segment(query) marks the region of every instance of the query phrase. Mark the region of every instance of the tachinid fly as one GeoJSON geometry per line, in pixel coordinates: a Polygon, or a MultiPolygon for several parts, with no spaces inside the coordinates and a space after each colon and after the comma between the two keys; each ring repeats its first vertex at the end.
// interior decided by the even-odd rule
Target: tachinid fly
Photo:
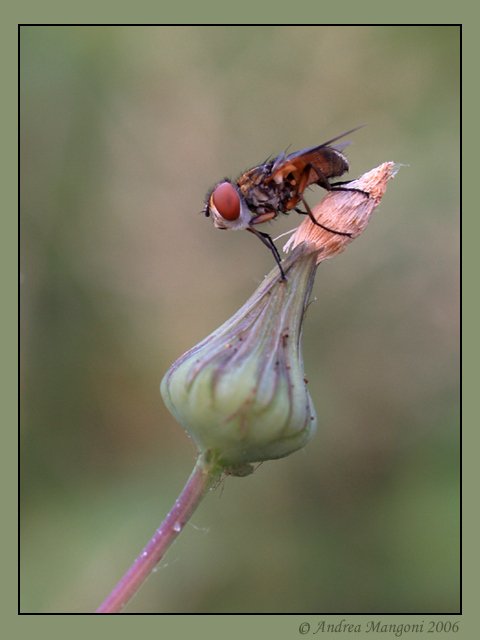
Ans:
{"type": "Polygon", "coordinates": [[[361,127],[357,127],[318,146],[305,149],[287,156],[283,152],[275,159],[248,170],[234,183],[226,179],[218,183],[207,195],[204,211],[206,216],[212,215],[216,227],[220,229],[245,229],[253,233],[271,250],[280,269],[282,279],[285,278],[281,265],[280,255],[271,237],[266,233],[258,231],[254,226],[276,218],[280,213],[287,214],[292,210],[308,215],[314,223],[332,233],[349,236],[351,234],[328,228],[316,221],[303,195],[305,189],[311,185],[316,184],[327,190],[349,190],[343,186],[349,182],[330,183],[328,179],[342,176],[349,168],[348,160],[340,151],[350,143],[346,142],[331,146],[335,142],[361,127]],[[296,208],[300,201],[307,211],[296,208]]]}

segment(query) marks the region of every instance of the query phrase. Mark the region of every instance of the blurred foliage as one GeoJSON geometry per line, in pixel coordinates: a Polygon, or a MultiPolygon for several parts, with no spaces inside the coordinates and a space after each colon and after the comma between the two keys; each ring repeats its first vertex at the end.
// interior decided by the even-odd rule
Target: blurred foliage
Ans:
{"type": "MultiPolygon", "coordinates": [[[[85,612],[94,610],[118,581],[169,510],[193,467],[195,448],[161,403],[158,384],[172,362],[235,312],[274,264],[271,254],[251,234],[218,232],[200,213],[205,192],[226,175],[231,177],[292,145],[291,152],[317,144],[366,121],[370,125],[354,134],[348,151],[352,178],[389,159],[404,164],[363,236],[341,256],[319,268],[304,335],[305,367],[319,419],[319,431],[306,449],[287,459],[263,464],[254,475],[244,479],[229,478],[206,501],[127,611],[134,612],[449,613],[459,611],[459,27],[54,27],[21,28],[21,156],[22,612],[85,612]]],[[[271,225],[274,236],[299,224],[294,213],[271,225]]],[[[312,204],[324,194],[319,188],[308,196],[312,204]]]]}

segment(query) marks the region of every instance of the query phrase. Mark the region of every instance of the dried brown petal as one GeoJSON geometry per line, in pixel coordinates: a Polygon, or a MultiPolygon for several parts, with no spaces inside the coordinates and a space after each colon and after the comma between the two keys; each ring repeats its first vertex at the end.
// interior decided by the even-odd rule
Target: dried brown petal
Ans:
{"type": "Polygon", "coordinates": [[[305,241],[312,245],[312,250],[318,250],[323,248],[317,259],[317,264],[344,251],[348,245],[364,231],[374,210],[379,204],[385,192],[387,183],[396,174],[397,168],[394,162],[386,162],[355,180],[348,183],[348,191],[332,190],[311,211],[318,222],[332,230],[352,235],[347,236],[334,233],[314,224],[309,217],[305,219],[284,247],[285,251],[293,248],[305,241]],[[364,192],[355,191],[351,189],[357,189],[364,192]]]}

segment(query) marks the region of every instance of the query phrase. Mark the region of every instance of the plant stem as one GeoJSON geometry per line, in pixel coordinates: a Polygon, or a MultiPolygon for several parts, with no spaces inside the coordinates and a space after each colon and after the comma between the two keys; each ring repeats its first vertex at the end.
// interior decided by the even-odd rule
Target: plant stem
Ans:
{"type": "Polygon", "coordinates": [[[95,613],[119,613],[142,585],[186,524],[212,485],[222,472],[222,467],[211,463],[207,463],[204,456],[200,455],[197,461],[193,471],[182,492],[162,524],[148,544],[119,583],[108,597],[95,613]]]}

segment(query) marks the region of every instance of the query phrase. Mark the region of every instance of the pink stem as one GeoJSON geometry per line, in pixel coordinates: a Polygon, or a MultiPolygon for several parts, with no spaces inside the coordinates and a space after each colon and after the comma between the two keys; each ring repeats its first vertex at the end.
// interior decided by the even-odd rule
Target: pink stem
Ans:
{"type": "Polygon", "coordinates": [[[119,613],[140,587],[147,578],[186,524],[212,485],[221,473],[223,469],[206,465],[201,455],[200,456],[190,477],[175,504],[156,533],[125,575],[112,592],[95,613],[119,613]]]}

